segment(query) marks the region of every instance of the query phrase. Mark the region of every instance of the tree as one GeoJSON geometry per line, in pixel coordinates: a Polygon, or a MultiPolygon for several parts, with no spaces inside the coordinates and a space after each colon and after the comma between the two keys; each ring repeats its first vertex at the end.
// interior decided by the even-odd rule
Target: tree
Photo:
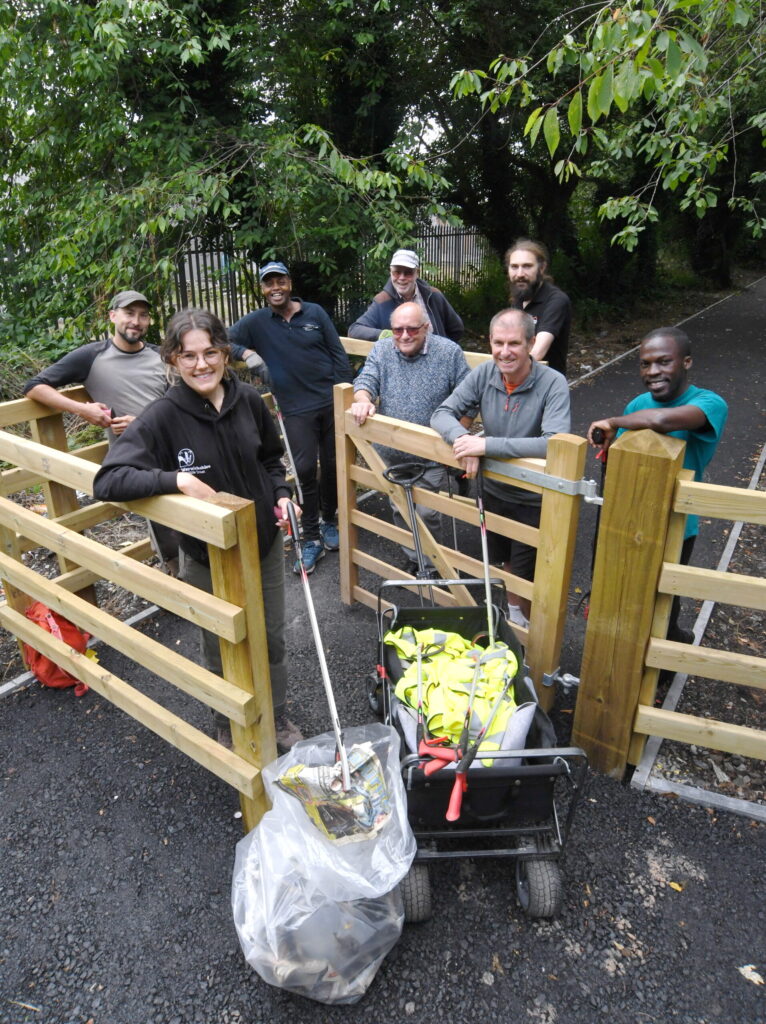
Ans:
{"type": "Polygon", "coordinates": [[[424,201],[434,206],[444,183],[419,160],[388,150],[372,158],[344,155],[324,127],[277,116],[267,90],[275,81],[271,37],[259,32],[258,5],[242,0],[106,0],[77,4],[57,0],[0,2],[0,56],[5,71],[0,82],[0,132],[5,158],[0,183],[0,253],[4,254],[0,299],[6,310],[0,329],[25,342],[62,315],[70,326],[61,343],[102,323],[108,296],[129,284],[160,300],[174,271],[176,254],[188,238],[227,228],[254,257],[268,256],[298,240],[302,250],[317,250],[327,272],[337,266],[343,249],[357,248],[359,236],[372,236],[387,250],[412,228],[411,203],[424,201]]]}
{"type": "Polygon", "coordinates": [[[561,15],[562,37],[552,46],[532,47],[515,57],[499,55],[486,70],[462,70],[452,80],[456,97],[478,96],[484,109],[494,112],[508,108],[526,112],[525,134],[532,145],[544,142],[559,180],[566,182],[582,175],[614,183],[624,179],[626,166],[643,169],[640,182],[629,191],[618,192],[601,203],[598,215],[622,225],[612,239],[630,251],[636,247],[641,232],[658,220],[663,192],[672,194],[680,211],[692,210],[701,219],[725,202],[730,214],[742,215],[751,234],[760,238],[766,225],[761,188],[766,178],[758,163],[749,162],[749,174],[736,167],[744,138],[751,134],[766,140],[763,65],[766,17],[757,0],[668,0],[655,4],[649,0],[630,0],[620,6],[601,8],[576,22],[577,10],[561,15]],[[563,81],[566,86],[550,96],[550,82],[563,81]],[[729,175],[727,196],[722,188],[725,173],[729,175]]]}

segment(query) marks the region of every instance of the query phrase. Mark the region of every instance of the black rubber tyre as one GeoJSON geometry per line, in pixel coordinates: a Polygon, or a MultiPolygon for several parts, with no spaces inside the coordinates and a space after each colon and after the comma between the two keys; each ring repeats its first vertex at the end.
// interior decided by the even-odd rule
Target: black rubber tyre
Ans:
{"type": "Polygon", "coordinates": [[[367,692],[368,702],[372,712],[380,718],[383,714],[382,687],[382,683],[376,672],[371,672],[367,678],[367,692]]]}
{"type": "Polygon", "coordinates": [[[518,899],[525,912],[532,918],[552,918],[559,913],[563,900],[563,886],[560,868],[556,861],[530,859],[516,861],[516,883],[518,899]]]}
{"type": "Polygon", "coordinates": [[[405,921],[409,923],[417,923],[430,920],[432,916],[432,905],[430,879],[428,868],[425,864],[414,863],[407,874],[400,883],[400,893],[402,897],[404,907],[405,921]]]}

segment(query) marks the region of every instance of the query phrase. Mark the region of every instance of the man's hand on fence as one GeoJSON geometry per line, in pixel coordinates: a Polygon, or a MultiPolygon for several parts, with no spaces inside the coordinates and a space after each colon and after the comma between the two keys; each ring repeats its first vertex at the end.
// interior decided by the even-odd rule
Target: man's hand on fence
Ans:
{"type": "Polygon", "coordinates": [[[603,451],[607,450],[615,438],[617,431],[612,424],[610,419],[603,419],[592,422],[589,427],[587,433],[587,439],[590,445],[595,448],[599,448],[603,451]]]}
{"type": "Polygon", "coordinates": [[[352,403],[350,408],[356,424],[360,426],[363,425],[367,418],[374,416],[376,411],[376,407],[371,401],[359,401],[352,403]]]}
{"type": "Polygon", "coordinates": [[[486,451],[486,441],[485,437],[467,433],[457,437],[453,443],[453,451],[456,458],[463,460],[473,457],[478,458],[482,457],[486,451]]]}

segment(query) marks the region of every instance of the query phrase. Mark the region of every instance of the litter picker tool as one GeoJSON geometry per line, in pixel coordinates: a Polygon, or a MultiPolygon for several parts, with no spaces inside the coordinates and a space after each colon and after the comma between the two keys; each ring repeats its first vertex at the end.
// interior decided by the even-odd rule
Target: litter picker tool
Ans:
{"type": "Polygon", "coordinates": [[[477,496],[476,500],[479,516],[485,589],[485,597],[487,613],[488,643],[489,648],[494,647],[495,642],[492,604],[487,532],[485,517],[484,500],[483,471],[481,465],[477,474],[477,496]]]}
{"type": "Polygon", "coordinates": [[[292,453],[284,420],[276,396],[272,393],[272,397],[275,411],[279,424],[290,469],[294,482],[298,504],[302,507],[304,502],[303,495],[295,463],[292,453]]]}
{"type": "Polygon", "coordinates": [[[456,751],[451,747],[444,745],[448,743],[447,737],[429,738],[424,722],[423,705],[423,668],[422,664],[423,644],[418,644],[417,649],[417,714],[416,749],[420,757],[435,759],[426,763],[424,770],[425,774],[429,775],[443,766],[449,761],[454,761],[458,759],[456,751]]]}
{"type": "Polygon", "coordinates": [[[320,634],[313,601],[303,558],[298,522],[293,505],[290,501],[287,505],[287,514],[290,531],[300,569],[300,573],[319,662],[323,682],[342,770],[342,781],[344,790],[348,791],[351,786],[350,774],[347,754],[345,749],[333,691],[320,634]]]}
{"type": "Polygon", "coordinates": [[[463,794],[468,787],[467,773],[481,744],[490,728],[502,701],[506,696],[512,680],[511,676],[506,672],[504,687],[494,702],[486,719],[474,741],[463,754],[455,769],[455,778],[446,815],[446,821],[455,822],[460,818],[463,794]]]}

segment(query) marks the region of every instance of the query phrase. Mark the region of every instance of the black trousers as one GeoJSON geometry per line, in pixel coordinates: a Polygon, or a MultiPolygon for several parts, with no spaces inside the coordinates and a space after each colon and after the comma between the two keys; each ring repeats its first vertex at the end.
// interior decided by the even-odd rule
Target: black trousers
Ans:
{"type": "Polygon", "coordinates": [[[337,491],[333,404],[303,415],[284,416],[285,428],[295,464],[295,469],[303,492],[302,521],[303,537],[307,540],[319,540],[319,513],[326,522],[334,522],[337,511],[337,491]],[[317,460],[320,466],[321,475],[318,480],[317,460]]]}

